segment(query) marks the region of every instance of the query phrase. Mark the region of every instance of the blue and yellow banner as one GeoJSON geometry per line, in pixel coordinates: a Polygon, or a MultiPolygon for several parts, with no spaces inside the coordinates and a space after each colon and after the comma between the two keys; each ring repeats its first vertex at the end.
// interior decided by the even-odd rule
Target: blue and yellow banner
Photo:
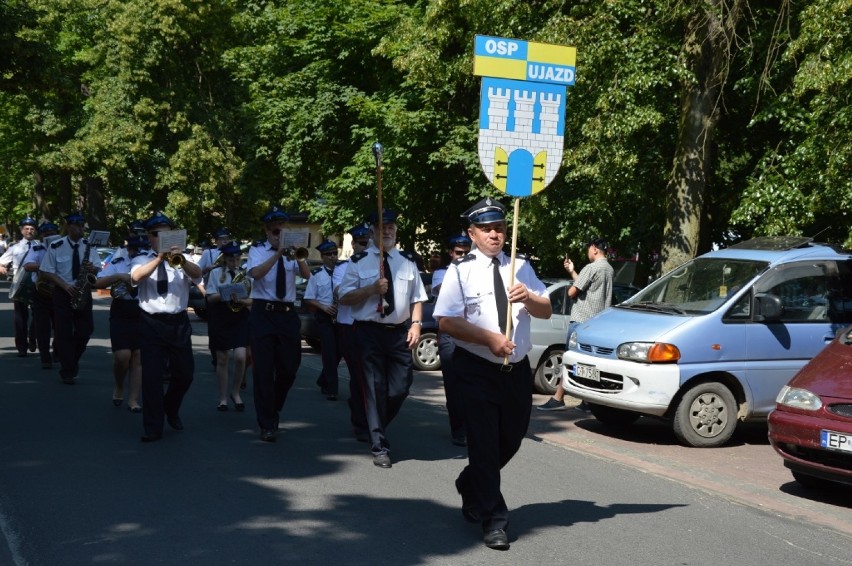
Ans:
{"type": "Polygon", "coordinates": [[[573,85],[575,78],[576,48],[514,39],[485,36],[476,36],[474,48],[474,75],[480,76],[565,85],[573,85]]]}

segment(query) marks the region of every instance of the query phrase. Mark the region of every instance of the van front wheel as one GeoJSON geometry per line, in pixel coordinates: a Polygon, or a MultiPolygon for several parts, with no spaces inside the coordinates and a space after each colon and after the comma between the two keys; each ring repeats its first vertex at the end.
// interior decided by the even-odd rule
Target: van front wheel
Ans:
{"type": "Polygon", "coordinates": [[[723,446],[731,437],[737,425],[737,406],[734,396],[726,386],[717,382],[708,382],[695,385],[684,393],[678,405],[674,416],[673,427],[674,433],[680,442],[688,446],[705,448],[723,446]]]}

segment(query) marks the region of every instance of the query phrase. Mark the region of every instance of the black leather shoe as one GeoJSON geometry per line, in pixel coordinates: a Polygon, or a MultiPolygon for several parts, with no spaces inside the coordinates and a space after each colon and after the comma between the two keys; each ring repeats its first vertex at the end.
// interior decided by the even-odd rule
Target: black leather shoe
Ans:
{"type": "Polygon", "coordinates": [[[220,403],[217,407],[217,411],[222,412],[226,412],[228,411],[228,407],[227,403],[220,403]]]}
{"type": "Polygon", "coordinates": [[[490,548],[503,551],[508,550],[510,547],[507,534],[504,529],[495,529],[485,533],[483,539],[485,545],[490,548]]]}
{"type": "Polygon", "coordinates": [[[180,431],[184,429],[184,426],[179,416],[177,414],[172,416],[167,416],[166,420],[171,427],[176,430],[180,431]]]}
{"type": "Polygon", "coordinates": [[[245,409],[245,404],[241,402],[239,403],[235,401],[235,397],[232,393],[230,396],[231,401],[234,403],[235,409],[238,412],[243,412],[245,409]]]}
{"type": "Polygon", "coordinates": [[[153,442],[158,441],[162,438],[162,434],[160,433],[156,433],[154,434],[144,434],[139,438],[143,442],[153,442]]]}
{"type": "Polygon", "coordinates": [[[392,467],[392,463],[390,458],[388,454],[384,453],[380,454],[374,456],[373,461],[374,465],[378,467],[387,469],[392,467]]]}
{"type": "Polygon", "coordinates": [[[270,429],[261,429],[260,439],[265,442],[276,442],[277,437],[274,430],[270,429]]]}
{"type": "Polygon", "coordinates": [[[466,447],[467,445],[466,435],[457,435],[452,437],[452,444],[456,446],[462,447],[466,447]]]}

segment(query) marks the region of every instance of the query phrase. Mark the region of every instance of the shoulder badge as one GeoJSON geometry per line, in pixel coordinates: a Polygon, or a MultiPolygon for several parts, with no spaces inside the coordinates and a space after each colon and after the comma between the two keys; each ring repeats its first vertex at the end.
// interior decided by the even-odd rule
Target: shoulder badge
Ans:
{"type": "Polygon", "coordinates": [[[317,267],[311,270],[311,274],[314,275],[318,274],[323,269],[321,265],[320,267],[317,267]]]}
{"type": "Polygon", "coordinates": [[[114,259],[109,263],[116,265],[126,260],[125,259],[124,257],[118,257],[114,259]]]}
{"type": "Polygon", "coordinates": [[[368,255],[366,251],[363,251],[358,253],[351,256],[350,259],[353,263],[356,263],[368,255]]]}
{"type": "Polygon", "coordinates": [[[45,250],[45,246],[40,244],[38,244],[32,248],[34,252],[35,251],[40,251],[45,250]]]}
{"type": "Polygon", "coordinates": [[[266,242],[266,240],[257,240],[251,245],[254,247],[262,247],[266,242]]]}
{"type": "Polygon", "coordinates": [[[400,251],[400,255],[405,258],[409,260],[409,261],[416,262],[414,254],[412,251],[400,251]]]}
{"type": "Polygon", "coordinates": [[[474,254],[470,253],[462,257],[457,259],[452,262],[453,264],[458,265],[462,263],[474,260],[476,256],[474,254]]]}
{"type": "Polygon", "coordinates": [[[51,249],[56,249],[62,246],[65,240],[64,238],[56,241],[51,244],[51,249]]]}

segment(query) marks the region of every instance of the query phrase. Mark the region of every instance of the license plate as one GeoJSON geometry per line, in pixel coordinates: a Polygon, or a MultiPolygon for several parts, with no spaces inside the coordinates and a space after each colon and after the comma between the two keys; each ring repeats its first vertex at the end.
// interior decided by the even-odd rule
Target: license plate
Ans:
{"type": "Polygon", "coordinates": [[[574,376],[578,378],[582,378],[600,382],[600,371],[597,367],[577,363],[574,367],[574,376]]]}
{"type": "Polygon", "coordinates": [[[852,452],[852,435],[822,429],[820,437],[820,445],[824,448],[848,452],[852,452]]]}

